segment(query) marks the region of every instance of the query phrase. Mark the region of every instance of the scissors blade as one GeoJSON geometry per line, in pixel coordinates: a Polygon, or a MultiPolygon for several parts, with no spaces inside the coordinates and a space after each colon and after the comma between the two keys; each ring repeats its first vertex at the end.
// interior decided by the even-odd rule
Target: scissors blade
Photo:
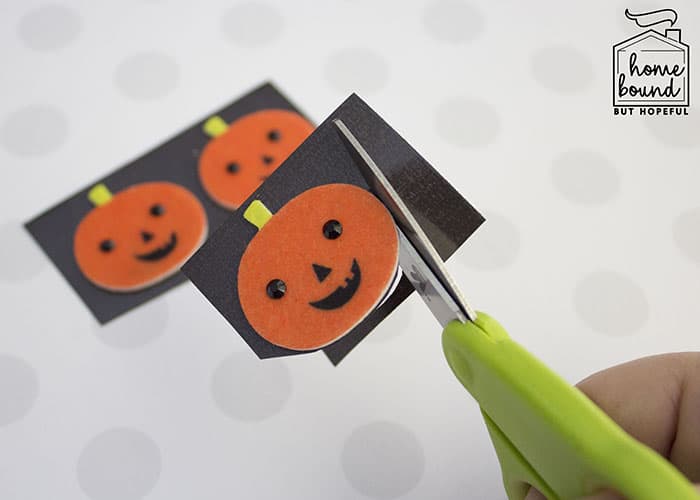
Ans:
{"type": "Polygon", "coordinates": [[[373,192],[392,214],[398,228],[400,248],[399,260],[402,270],[434,315],[443,326],[456,318],[462,322],[476,321],[476,314],[467,302],[447,270],[437,251],[399,195],[368,153],[344,123],[339,119],[335,119],[334,123],[344,143],[349,150],[363,176],[373,192]]]}

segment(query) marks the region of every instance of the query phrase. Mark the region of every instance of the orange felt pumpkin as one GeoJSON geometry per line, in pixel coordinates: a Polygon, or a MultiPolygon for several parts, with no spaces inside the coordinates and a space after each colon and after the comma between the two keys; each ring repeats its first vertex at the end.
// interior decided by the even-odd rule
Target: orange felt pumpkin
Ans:
{"type": "Polygon", "coordinates": [[[241,307],[249,323],[257,333],[273,344],[295,350],[312,350],[328,345],[347,333],[378,305],[389,289],[398,268],[398,236],[390,213],[371,193],[356,186],[344,184],[330,184],[313,188],[295,197],[273,215],[256,199],[243,215],[260,229],[243,253],[238,269],[238,291],[241,307]]]}
{"type": "Polygon", "coordinates": [[[111,291],[126,292],[142,289],[154,284],[174,274],[179,268],[197,249],[206,238],[207,230],[207,220],[205,212],[199,200],[185,188],[169,182],[150,182],[134,185],[113,196],[102,183],[92,189],[88,196],[96,206],[79,223],[74,236],[74,253],[78,266],[87,279],[97,286],[111,291]]]}
{"type": "Polygon", "coordinates": [[[251,113],[240,118],[227,126],[219,116],[209,119],[204,126],[205,132],[214,137],[203,150],[199,162],[199,178],[205,190],[214,201],[228,209],[236,210],[250,195],[308,136],[312,132],[314,127],[298,113],[279,109],[269,109],[251,113]]]}

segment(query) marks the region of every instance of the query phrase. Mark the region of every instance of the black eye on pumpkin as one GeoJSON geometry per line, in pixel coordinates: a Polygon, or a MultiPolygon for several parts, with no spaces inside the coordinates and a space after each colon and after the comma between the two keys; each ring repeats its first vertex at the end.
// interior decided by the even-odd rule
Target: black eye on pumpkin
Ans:
{"type": "Polygon", "coordinates": [[[285,295],[286,291],[286,286],[285,282],[279,279],[273,279],[267,284],[266,288],[266,292],[269,297],[273,299],[280,299],[285,295]]]}
{"type": "Polygon", "coordinates": [[[342,232],[342,226],[340,222],[336,220],[329,220],[324,224],[323,229],[323,233],[325,238],[332,240],[336,239],[341,236],[342,232]]]}
{"type": "Polygon", "coordinates": [[[238,163],[234,162],[230,163],[226,166],[227,173],[233,174],[237,173],[240,169],[238,163]]]}
{"type": "Polygon", "coordinates": [[[111,252],[115,247],[115,243],[111,240],[109,239],[105,239],[100,243],[99,247],[102,252],[107,253],[111,252]]]}
{"type": "Polygon", "coordinates": [[[150,214],[155,217],[159,217],[165,213],[165,208],[160,204],[155,204],[151,206],[150,210],[150,214]]]}
{"type": "Polygon", "coordinates": [[[281,138],[281,134],[279,130],[275,129],[269,131],[267,136],[269,141],[274,142],[278,142],[281,138]]]}

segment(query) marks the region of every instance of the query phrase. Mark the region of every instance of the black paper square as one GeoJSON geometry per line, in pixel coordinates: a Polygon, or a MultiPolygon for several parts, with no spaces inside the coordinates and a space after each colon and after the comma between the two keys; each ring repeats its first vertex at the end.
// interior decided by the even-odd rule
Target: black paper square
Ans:
{"type": "Polygon", "coordinates": [[[98,321],[103,324],[179,284],[187,280],[182,273],[177,273],[169,278],[145,289],[127,293],[117,293],[103,290],[87,280],[77,266],[73,253],[73,236],[78,223],[93,208],[87,197],[88,190],[102,181],[114,192],[118,192],[131,185],[151,181],[168,181],[187,187],[199,200],[205,209],[211,234],[232,213],[213,202],[204,191],[198,177],[198,156],[210,138],[201,131],[204,121],[214,115],[220,115],[228,124],[242,116],[261,109],[274,108],[294,111],[304,116],[295,106],[270,83],[266,83],[221,109],[209,113],[192,126],[105,177],[94,181],[74,195],[25,224],[27,229],[87,306],[98,321]]]}
{"type": "MultiPolygon", "coordinates": [[[[252,200],[259,199],[274,213],[295,196],[315,186],[333,183],[346,183],[368,188],[333,124],[332,119],[341,118],[374,159],[394,186],[443,258],[449,257],[484,221],[483,217],[395,131],[361,99],[353,94],[320,125],[316,130],[270,177],[210,238],[183,267],[184,273],[237,331],[261,359],[298,354],[302,352],[285,349],[272,344],[257,334],[246,319],[237,298],[237,264],[250,241],[258,230],[243,218],[243,213],[252,200]]],[[[334,343],[322,349],[333,364],[337,364],[383,319],[412,292],[414,287],[403,277],[392,295],[349,333],[334,343]]]]}

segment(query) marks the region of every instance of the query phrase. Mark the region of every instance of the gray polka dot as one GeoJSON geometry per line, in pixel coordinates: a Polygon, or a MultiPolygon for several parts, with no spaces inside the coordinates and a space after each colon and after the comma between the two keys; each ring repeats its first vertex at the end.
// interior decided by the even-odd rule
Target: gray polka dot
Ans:
{"type": "Polygon", "coordinates": [[[700,208],[696,208],[685,212],[678,216],[673,223],[673,236],[676,244],[683,254],[695,262],[700,263],[700,208]]]}
{"type": "Polygon", "coordinates": [[[0,224],[0,242],[0,280],[13,283],[27,280],[35,276],[45,267],[47,260],[29,234],[18,221],[0,224]]]}
{"type": "Polygon", "coordinates": [[[413,310],[408,303],[404,302],[377,326],[367,337],[368,341],[381,343],[392,340],[398,337],[409,328],[414,315],[413,310]]]}
{"type": "Polygon", "coordinates": [[[113,428],[102,433],[91,439],[80,455],[77,465],[77,475],[79,483],[86,495],[93,500],[135,500],[144,498],[154,487],[160,475],[161,469],[161,453],[155,442],[141,431],[125,428],[113,428]]]}
{"type": "Polygon", "coordinates": [[[486,221],[469,240],[462,251],[459,260],[463,264],[469,268],[487,270],[495,270],[509,266],[514,262],[519,252],[521,243],[520,232],[514,224],[502,215],[491,212],[485,212],[486,221]]]}
{"type": "Polygon", "coordinates": [[[6,118],[0,127],[0,142],[8,152],[21,156],[36,156],[50,153],[58,149],[65,141],[68,135],[68,120],[62,112],[50,106],[31,105],[13,112],[6,118]]]}
{"type": "Polygon", "coordinates": [[[424,25],[428,33],[437,40],[452,43],[469,42],[480,36],[484,29],[484,18],[480,11],[473,5],[460,0],[437,0],[428,5],[424,13],[424,25]]]}
{"type": "Polygon", "coordinates": [[[535,79],[546,88],[560,93],[573,93],[582,91],[590,87],[593,81],[593,66],[589,58],[583,53],[574,47],[562,46],[552,46],[542,48],[536,51],[531,60],[531,66],[535,79]]]}
{"type": "Polygon", "coordinates": [[[659,116],[647,117],[645,123],[653,136],[665,145],[680,148],[691,148],[700,146],[700,110],[692,108],[688,110],[688,116],[659,116]]]}
{"type": "Polygon", "coordinates": [[[21,419],[30,411],[34,404],[38,394],[38,378],[34,369],[21,359],[10,355],[0,354],[0,426],[4,426],[21,419]]]}
{"type": "Polygon", "coordinates": [[[609,201],[618,193],[620,181],[617,172],[605,156],[599,153],[585,149],[572,149],[561,154],[555,158],[551,172],[552,180],[555,186],[564,197],[573,202],[585,205],[592,205],[609,201]]]}
{"type": "Polygon", "coordinates": [[[165,331],[168,323],[169,311],[168,305],[164,297],[160,297],[144,304],[122,316],[104,325],[95,324],[93,330],[96,336],[106,344],[116,348],[125,349],[134,349],[147,344],[162,335],[165,331]]]}
{"type": "Polygon", "coordinates": [[[266,360],[259,360],[254,355],[247,353],[234,353],[220,363],[213,373],[211,381],[211,391],[214,400],[223,413],[236,420],[251,421],[263,420],[280,412],[288,400],[292,389],[291,376],[289,370],[284,362],[278,359],[266,360]]]}
{"type": "Polygon", "coordinates": [[[446,142],[461,147],[482,147],[494,142],[500,131],[500,120],[498,114],[492,106],[484,102],[465,98],[452,98],[442,103],[437,109],[436,118],[437,131],[446,142]]]}
{"type": "Polygon", "coordinates": [[[631,335],[640,329],[647,321],[649,314],[649,305],[643,290],[630,278],[622,274],[611,271],[594,272],[583,278],[575,288],[573,299],[575,308],[582,320],[596,332],[612,336],[620,336],[631,335]]]}
{"type": "Polygon", "coordinates": [[[117,66],[114,77],[115,84],[120,91],[128,97],[137,100],[146,100],[158,98],[166,95],[175,89],[179,80],[179,68],[176,62],[169,56],[158,52],[143,52],[125,59],[117,66]]]}
{"type": "Polygon", "coordinates": [[[396,498],[412,490],[419,482],[424,474],[425,464],[424,452],[420,443],[414,433],[399,424],[379,421],[367,424],[354,430],[344,444],[341,457],[342,467],[349,483],[362,494],[374,499],[391,499],[396,498]]]}
{"type": "Polygon", "coordinates": [[[361,94],[368,94],[378,91],[387,83],[389,74],[388,64],[380,55],[370,49],[364,48],[345,48],[332,53],[325,63],[325,76],[332,87],[344,94],[354,92],[361,94]]]}
{"type": "Polygon", "coordinates": [[[223,14],[221,22],[222,29],[226,37],[235,44],[244,47],[257,47],[270,44],[280,37],[284,27],[284,19],[275,7],[262,2],[244,2],[230,8],[223,14]]]}
{"type": "Polygon", "coordinates": [[[27,47],[38,50],[47,50],[61,48],[67,45],[77,38],[82,28],[81,16],[73,9],[62,5],[48,4],[34,9],[22,17],[18,26],[18,36],[27,47]]]}

